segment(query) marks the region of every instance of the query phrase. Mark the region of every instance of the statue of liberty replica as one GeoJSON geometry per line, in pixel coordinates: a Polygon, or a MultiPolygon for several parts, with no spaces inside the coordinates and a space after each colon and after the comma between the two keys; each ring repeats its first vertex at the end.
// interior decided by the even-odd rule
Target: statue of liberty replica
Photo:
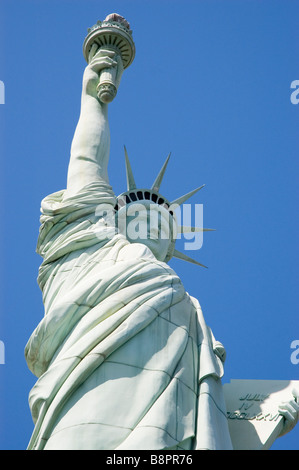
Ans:
{"type": "Polygon", "coordinates": [[[43,297],[45,315],[29,339],[25,351],[28,367],[39,378],[30,393],[29,402],[35,426],[28,448],[34,450],[64,449],[68,450],[101,449],[110,450],[213,449],[232,449],[221,382],[225,351],[206,324],[198,301],[186,292],[180,278],[166,263],[174,256],[190,260],[175,249],[176,219],[172,207],[181,204],[198,190],[193,191],[171,203],[159,192],[168,158],[150,189],[143,189],[136,186],[127,153],[125,157],[127,173],[127,191],[117,197],[110,186],[108,177],[109,141],[108,104],[116,95],[123,69],[133,60],[134,48],[130,26],[124,18],[114,13],[91,28],[84,44],[84,53],[88,63],[84,72],[80,115],[73,139],[66,188],[48,196],[41,202],[41,224],[37,249],[43,260],[39,270],[38,281],[43,297]],[[145,236],[137,238],[123,229],[134,221],[135,208],[144,209],[137,221],[145,236]],[[148,229],[149,215],[159,221],[156,231],[148,229]]]}

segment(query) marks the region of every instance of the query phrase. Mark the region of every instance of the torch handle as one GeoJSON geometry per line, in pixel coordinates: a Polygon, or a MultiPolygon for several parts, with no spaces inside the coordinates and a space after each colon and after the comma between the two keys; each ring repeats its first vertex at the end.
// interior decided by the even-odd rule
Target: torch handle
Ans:
{"type": "Polygon", "coordinates": [[[115,97],[117,93],[116,82],[115,80],[116,76],[116,67],[103,69],[100,74],[100,78],[99,83],[97,87],[97,95],[101,102],[106,103],[110,103],[115,97]]]}
{"type": "MultiPolygon", "coordinates": [[[[106,103],[110,103],[115,97],[117,93],[116,80],[117,67],[112,67],[110,68],[106,68],[101,71],[100,75],[100,79],[97,88],[97,95],[101,102],[106,103]]],[[[110,48],[105,47],[106,50],[110,48]]],[[[117,52],[115,49],[111,49],[117,52]]]]}

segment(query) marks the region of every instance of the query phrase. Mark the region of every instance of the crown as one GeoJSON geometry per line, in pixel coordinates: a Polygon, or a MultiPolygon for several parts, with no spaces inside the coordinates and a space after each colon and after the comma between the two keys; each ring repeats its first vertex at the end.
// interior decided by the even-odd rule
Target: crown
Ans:
{"type": "MultiPolygon", "coordinates": [[[[173,218],[175,217],[174,210],[185,202],[205,186],[205,184],[172,201],[171,202],[159,193],[160,188],[171,154],[168,155],[151,188],[137,188],[126,148],[124,146],[126,170],[127,184],[127,190],[119,195],[115,207],[115,211],[117,212],[127,205],[135,203],[139,201],[149,201],[166,209],[173,218]]],[[[176,249],[175,248],[175,239],[173,239],[169,253],[165,261],[169,261],[173,257],[204,267],[207,267],[176,249]]],[[[210,229],[198,227],[186,226],[178,226],[177,231],[183,233],[212,231],[215,229],[210,229]]]]}

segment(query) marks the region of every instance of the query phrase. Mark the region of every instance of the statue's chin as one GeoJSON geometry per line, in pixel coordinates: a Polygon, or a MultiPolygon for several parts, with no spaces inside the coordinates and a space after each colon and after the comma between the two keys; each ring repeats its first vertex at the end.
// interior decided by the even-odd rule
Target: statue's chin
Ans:
{"type": "Polygon", "coordinates": [[[132,243],[141,243],[148,247],[152,252],[157,260],[162,261],[164,261],[167,255],[169,246],[169,240],[153,239],[146,239],[142,240],[138,239],[139,240],[128,240],[132,243]]]}

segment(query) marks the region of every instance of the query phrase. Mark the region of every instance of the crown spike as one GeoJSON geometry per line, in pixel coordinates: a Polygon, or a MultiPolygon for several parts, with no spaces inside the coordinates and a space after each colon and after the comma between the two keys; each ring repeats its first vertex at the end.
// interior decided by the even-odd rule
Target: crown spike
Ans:
{"type": "Polygon", "coordinates": [[[127,151],[125,146],[124,145],[125,157],[126,168],[127,182],[127,190],[133,190],[137,188],[136,185],[131,167],[127,151]]]}
{"type": "Polygon", "coordinates": [[[198,265],[202,267],[206,268],[208,267],[202,264],[190,257],[189,257],[183,253],[175,249],[173,253],[173,257],[176,258],[198,265]]]}
{"type": "Polygon", "coordinates": [[[164,175],[166,168],[171,154],[170,152],[163,166],[160,171],[151,188],[153,190],[158,192],[160,188],[164,175]]]}
{"type": "Polygon", "coordinates": [[[189,226],[179,226],[178,228],[178,232],[181,233],[187,233],[198,232],[215,231],[215,229],[205,228],[189,226]]]}
{"type": "Polygon", "coordinates": [[[205,186],[206,185],[202,185],[194,190],[182,196],[171,202],[171,205],[180,205],[182,204],[197,192],[205,186]]]}

